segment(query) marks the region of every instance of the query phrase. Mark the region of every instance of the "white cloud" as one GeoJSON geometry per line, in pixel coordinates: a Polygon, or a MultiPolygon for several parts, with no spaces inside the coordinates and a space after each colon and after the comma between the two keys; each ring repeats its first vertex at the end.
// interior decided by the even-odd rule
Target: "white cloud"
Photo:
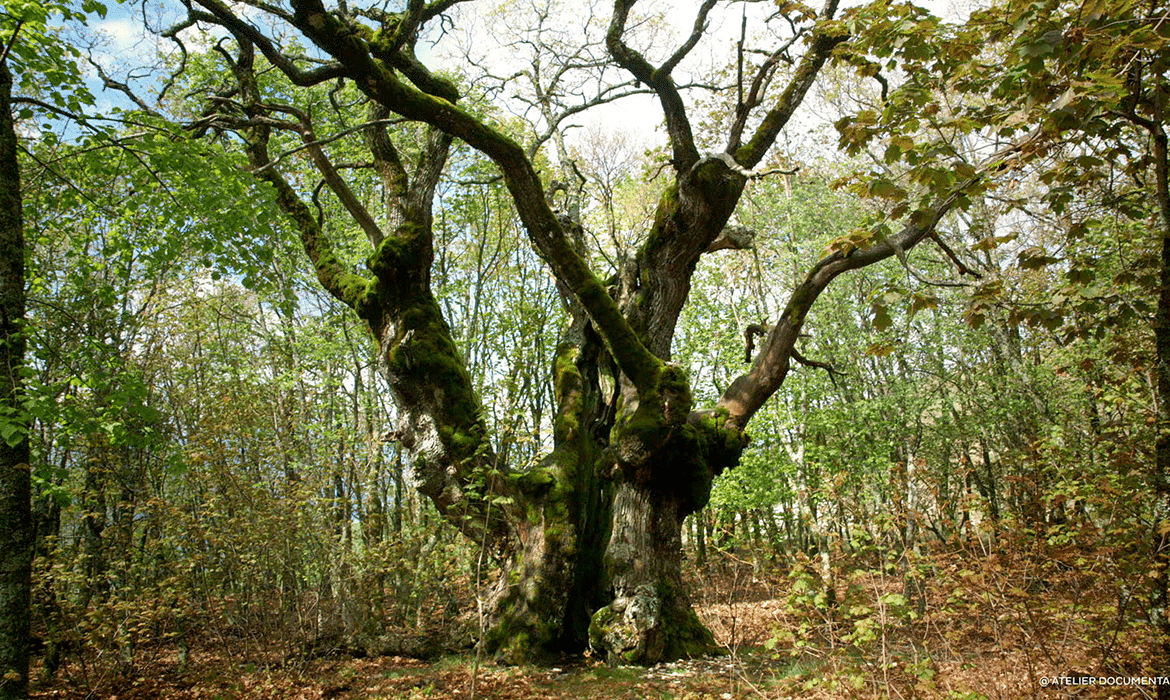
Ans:
{"type": "Polygon", "coordinates": [[[129,17],[119,17],[100,21],[93,25],[96,30],[106,37],[110,42],[108,49],[110,53],[120,53],[126,50],[135,48],[144,40],[142,24],[129,17]]]}

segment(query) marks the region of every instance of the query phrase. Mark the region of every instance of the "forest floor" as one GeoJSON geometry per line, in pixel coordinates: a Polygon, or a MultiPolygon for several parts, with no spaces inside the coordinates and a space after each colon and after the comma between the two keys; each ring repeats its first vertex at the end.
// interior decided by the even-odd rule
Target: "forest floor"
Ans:
{"type": "Polygon", "coordinates": [[[52,683],[36,687],[32,697],[41,700],[241,700],[254,698],[266,700],[571,700],[739,700],[748,698],[820,700],[898,698],[961,700],[1036,698],[1153,698],[1152,656],[1147,624],[1134,623],[1105,577],[1072,573],[1046,577],[1041,591],[1029,591],[1018,566],[994,566],[982,571],[957,570],[927,582],[920,604],[905,599],[903,579],[871,571],[833,589],[837,602],[826,607],[801,576],[761,577],[742,567],[693,582],[701,593],[697,610],[729,652],[725,656],[687,660],[648,668],[610,667],[586,656],[567,659],[553,667],[503,667],[480,662],[471,654],[427,662],[399,657],[353,658],[338,656],[292,662],[267,659],[257,651],[235,653],[210,648],[193,651],[185,671],[179,668],[176,653],[162,650],[149,659],[138,658],[132,672],[98,672],[99,664],[70,662],[52,683]]]}

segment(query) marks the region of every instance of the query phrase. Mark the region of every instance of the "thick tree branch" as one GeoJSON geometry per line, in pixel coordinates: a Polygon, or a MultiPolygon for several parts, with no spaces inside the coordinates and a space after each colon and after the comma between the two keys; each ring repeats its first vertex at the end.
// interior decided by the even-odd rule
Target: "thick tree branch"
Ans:
{"type": "Polygon", "coordinates": [[[780,387],[787,375],[795,350],[795,343],[801,332],[806,316],[820,295],[836,277],[848,271],[862,268],[896,255],[898,250],[908,251],[929,235],[942,217],[954,206],[959,194],[952,194],[935,202],[932,216],[925,223],[908,225],[898,233],[868,248],[833,252],[816,264],[792,294],[780,319],[772,328],[762,349],[748,372],[736,378],[720,398],[718,406],[729,411],[731,421],[741,430],[763,404],[780,387]]]}
{"type": "Polygon", "coordinates": [[[266,147],[259,142],[247,146],[251,162],[259,178],[271,184],[276,190],[278,205],[293,221],[297,227],[304,248],[315,269],[318,280],[331,295],[352,308],[357,308],[362,295],[371,283],[368,279],[349,271],[336,257],[332,245],[310,210],[276,168],[268,167],[270,163],[266,147]]]}
{"type": "Polygon", "coordinates": [[[423,222],[429,226],[432,220],[432,205],[436,188],[442,175],[450,145],[453,140],[450,135],[432,127],[427,129],[426,144],[421,150],[411,180],[411,184],[406,194],[405,209],[409,220],[423,222]]]}
{"type": "Polygon", "coordinates": [[[690,35],[684,43],[658,70],[665,74],[670,74],[677,65],[691,52],[701,39],[707,28],[707,17],[717,0],[704,0],[698,12],[690,35]]]}
{"type": "Polygon", "coordinates": [[[386,198],[387,215],[392,228],[405,219],[407,214],[403,209],[404,198],[409,190],[407,173],[383,123],[390,113],[388,109],[376,102],[371,102],[369,108],[372,125],[366,130],[366,143],[372,155],[375,169],[379,175],[386,198]]]}
{"type": "Polygon", "coordinates": [[[751,249],[754,245],[754,241],[759,232],[745,226],[726,226],[720,233],[707,247],[705,251],[709,253],[724,250],[744,250],[751,249]]]}
{"type": "Polygon", "coordinates": [[[819,28],[814,31],[810,48],[801,60],[789,84],[746,144],[737,148],[734,153],[735,160],[743,167],[751,169],[761,161],[804,98],[835,47],[847,40],[848,36],[827,32],[819,28]]]}
{"type": "MultiPolygon", "coordinates": [[[[507,494],[510,488],[486,434],[483,411],[443,314],[428,285],[433,253],[430,206],[436,184],[446,159],[451,137],[432,130],[414,173],[416,179],[399,196],[409,201],[402,208],[408,218],[377,245],[367,264],[374,277],[369,279],[352,273],[338,260],[320,222],[276,168],[267,150],[272,129],[288,129],[301,134],[327,182],[337,174],[320,149],[305,113],[293,107],[262,103],[253,67],[253,46],[240,36],[239,58],[227,57],[237,78],[245,117],[225,116],[224,121],[240,131],[256,177],[274,185],[279,205],[299,231],[305,249],[324,288],[352,308],[365,320],[378,342],[386,375],[400,408],[398,437],[413,454],[413,466],[421,491],[452,524],[500,560],[513,550],[515,535],[501,507],[485,496],[490,493],[507,494]],[[274,111],[294,116],[295,121],[285,121],[268,116],[274,111]]],[[[340,187],[343,200],[353,197],[347,188],[340,187]]],[[[350,217],[358,218],[363,211],[349,210],[350,217]]]]}

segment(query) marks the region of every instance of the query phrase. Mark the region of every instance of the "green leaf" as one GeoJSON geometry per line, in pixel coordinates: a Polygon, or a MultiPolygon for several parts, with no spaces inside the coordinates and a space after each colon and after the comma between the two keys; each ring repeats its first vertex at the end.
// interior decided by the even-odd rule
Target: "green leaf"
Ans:
{"type": "Polygon", "coordinates": [[[1060,261],[1061,259],[1047,255],[1047,251],[1037,246],[1033,246],[1022,251],[1018,255],[1017,260],[1017,264],[1020,269],[1027,270],[1035,270],[1043,268],[1060,261]]]}

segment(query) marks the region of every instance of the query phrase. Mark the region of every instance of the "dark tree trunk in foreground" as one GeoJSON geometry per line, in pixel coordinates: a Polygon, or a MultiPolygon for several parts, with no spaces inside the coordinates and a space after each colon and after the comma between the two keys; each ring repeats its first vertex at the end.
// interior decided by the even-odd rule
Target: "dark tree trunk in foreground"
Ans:
{"type": "MultiPolygon", "coordinates": [[[[1155,491],[1158,501],[1156,508],[1159,517],[1155,520],[1153,569],[1156,573],[1158,623],[1162,639],[1161,676],[1170,677],[1170,536],[1166,526],[1170,521],[1170,176],[1170,165],[1167,158],[1167,136],[1163,133],[1157,137],[1160,146],[1156,151],[1157,157],[1159,200],[1163,223],[1160,248],[1159,298],[1156,312],[1155,333],[1157,372],[1156,382],[1158,406],[1157,419],[1158,431],[1155,460],[1155,491]]],[[[1158,686],[1159,700],[1170,700],[1170,686],[1158,686]]]]}
{"type": "Polygon", "coordinates": [[[821,292],[836,276],[910,250],[927,236],[955,198],[936,201],[930,215],[864,250],[834,252],[815,266],[795,292],[747,373],[737,379],[715,407],[694,407],[688,377],[669,361],[674,332],[702,254],[751,244],[749,235],[728,225],[744,188],[843,36],[825,21],[836,13],[831,0],[814,21],[803,17],[805,41],[781,46],[755,75],[739,75],[740,102],[722,153],[700,154],[672,70],[701,39],[714,0],[701,3],[692,36],[658,67],[625,43],[626,21],[634,0],[617,0],[604,44],[614,64],[657,95],[667,121],[673,182],[661,197],[652,226],[636,254],[605,284],[585,264],[579,221],[554,213],[529,153],[491,124],[457,106],[457,88],[419,63],[412,50],[421,28],[456,2],[410,2],[404,14],[326,7],[318,0],[291,0],[292,13],[264,7],[333,59],[327,63],[300,61],[219,0],[196,0],[200,8],[168,36],[197,21],[219,23],[237,39],[239,55],[230,59],[238,84],[231,110],[218,100],[195,128],[233,129],[246,139],[255,174],[275,187],[279,204],[297,227],[322,285],[367,321],[401,414],[393,436],[410,452],[420,488],[445,518],[500,563],[504,573],[494,589],[490,625],[482,644],[497,658],[516,662],[586,648],[615,660],[644,664],[713,652],[717,644],[692,610],[682,579],[681,538],[683,518],[706,505],[714,476],[736,464],[747,441],[745,424],[784,381],[805,317],[821,292]],[[431,204],[452,137],[462,140],[496,162],[532,244],[555,276],[572,320],[561,339],[552,373],[555,386],[554,448],[537,469],[518,473],[496,455],[473,385],[429,285],[433,246],[431,204]],[[364,138],[370,161],[381,179],[387,211],[373,214],[354,196],[313,131],[312,117],[292,107],[262,100],[251,68],[259,53],[298,87],[347,79],[361,88],[372,106],[364,138]],[[281,162],[269,153],[269,137],[276,129],[298,134],[323,180],[373,247],[365,277],[339,263],[314,212],[281,173],[281,162]],[[429,125],[427,141],[409,163],[381,118],[392,114],[429,125]],[[789,85],[775,97],[764,94],[778,63],[790,58],[793,66],[789,85]]]}
{"type": "Polygon", "coordinates": [[[0,418],[10,429],[16,423],[17,433],[4,432],[8,439],[0,439],[0,699],[27,698],[29,657],[29,612],[33,533],[31,513],[31,493],[28,442],[23,430],[20,388],[25,345],[21,327],[25,312],[24,269],[24,248],[17,146],[11,107],[12,77],[5,62],[0,59],[0,407],[3,411],[0,418]]]}
{"type": "MultiPolygon", "coordinates": [[[[1155,357],[1156,422],[1157,430],[1153,484],[1157,501],[1153,526],[1152,564],[1156,621],[1161,636],[1162,654],[1159,670],[1162,676],[1170,676],[1170,535],[1167,531],[1170,526],[1170,140],[1165,130],[1165,104],[1170,86],[1158,79],[1141,99],[1153,118],[1144,119],[1131,112],[1129,116],[1133,122],[1147,131],[1152,141],[1152,163],[1155,173],[1155,196],[1157,207],[1157,223],[1154,228],[1159,240],[1159,291],[1154,323],[1155,357]]],[[[1158,700],[1170,700],[1170,686],[1158,686],[1158,700]]]]}

